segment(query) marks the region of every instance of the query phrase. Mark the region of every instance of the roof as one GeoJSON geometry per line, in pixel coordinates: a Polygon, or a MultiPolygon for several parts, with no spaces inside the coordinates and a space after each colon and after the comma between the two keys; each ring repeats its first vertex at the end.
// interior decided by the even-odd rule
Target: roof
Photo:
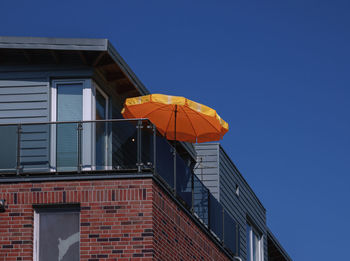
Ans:
{"type": "MultiPolygon", "coordinates": [[[[132,97],[142,95],[146,95],[150,93],[149,91],[138,78],[120,55],[113,46],[108,39],[102,38],[59,38],[37,37],[24,37],[0,36],[0,64],[8,62],[12,63],[17,62],[35,63],[39,62],[43,63],[52,62],[77,62],[96,67],[102,68],[108,81],[118,83],[118,89],[122,90],[124,96],[132,97]]],[[[192,144],[181,143],[184,148],[189,152],[193,159],[197,158],[192,144]]]]}
{"type": "Polygon", "coordinates": [[[132,71],[130,67],[126,63],[109,41],[108,39],[77,38],[58,38],[36,37],[16,37],[0,36],[0,49],[11,49],[34,50],[68,51],[86,52],[90,51],[94,52],[105,53],[114,60],[114,61],[139,91],[141,95],[149,94],[149,91],[147,89],[132,71]]]}

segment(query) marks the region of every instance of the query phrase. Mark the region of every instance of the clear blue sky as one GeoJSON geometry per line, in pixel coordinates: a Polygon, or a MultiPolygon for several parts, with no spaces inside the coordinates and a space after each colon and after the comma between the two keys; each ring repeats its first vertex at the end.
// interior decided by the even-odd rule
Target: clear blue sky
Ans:
{"type": "Polygon", "coordinates": [[[350,168],[350,1],[324,0],[206,1],[154,1],[150,0],[134,1],[12,1],[1,2],[0,35],[22,36],[77,37],[99,37],[108,38],[151,92],[185,96],[214,108],[230,125],[230,130],[221,143],[267,208],[267,223],[294,260],[303,261],[318,260],[348,260],[345,254],[348,250],[350,230],[350,207],[349,198],[350,168]]]}

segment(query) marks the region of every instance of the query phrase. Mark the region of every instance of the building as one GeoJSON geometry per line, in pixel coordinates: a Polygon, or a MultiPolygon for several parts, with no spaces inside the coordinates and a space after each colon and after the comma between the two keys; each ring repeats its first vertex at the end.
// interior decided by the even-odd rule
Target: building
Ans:
{"type": "Polygon", "coordinates": [[[291,259],[267,227],[264,208],[247,183],[220,146],[216,144],[203,144],[194,146],[186,143],[179,143],[175,170],[172,145],[157,133],[156,128],[147,120],[123,120],[120,113],[125,98],[148,94],[147,90],[107,39],[77,39],[0,37],[0,238],[0,260],[230,260],[270,261],[291,259]]]}

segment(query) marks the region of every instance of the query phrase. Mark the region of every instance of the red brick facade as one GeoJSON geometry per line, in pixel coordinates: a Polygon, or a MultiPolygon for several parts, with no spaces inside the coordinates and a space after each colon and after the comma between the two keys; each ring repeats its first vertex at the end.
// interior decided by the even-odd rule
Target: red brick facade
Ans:
{"type": "Polygon", "coordinates": [[[172,200],[167,194],[160,189],[152,179],[130,179],[126,180],[88,181],[54,182],[7,184],[0,184],[0,199],[6,199],[7,208],[5,213],[0,213],[0,260],[33,260],[33,225],[34,215],[33,204],[47,204],[80,203],[80,259],[88,261],[103,260],[229,260],[216,246],[172,200]]]}

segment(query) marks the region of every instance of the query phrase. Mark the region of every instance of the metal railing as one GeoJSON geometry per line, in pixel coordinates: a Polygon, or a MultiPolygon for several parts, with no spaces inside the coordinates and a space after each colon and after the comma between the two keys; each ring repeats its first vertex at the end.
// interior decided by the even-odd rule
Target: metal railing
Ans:
{"type": "Polygon", "coordinates": [[[238,251],[238,227],[236,222],[210,192],[209,190],[193,172],[193,164],[191,160],[182,158],[170,143],[158,133],[154,125],[148,119],[138,119],[132,120],[119,119],[113,120],[66,122],[33,123],[13,124],[0,124],[0,175],[11,176],[70,173],[74,175],[88,173],[113,172],[151,172],[158,176],[169,189],[215,236],[228,249],[236,255],[238,251]]]}

